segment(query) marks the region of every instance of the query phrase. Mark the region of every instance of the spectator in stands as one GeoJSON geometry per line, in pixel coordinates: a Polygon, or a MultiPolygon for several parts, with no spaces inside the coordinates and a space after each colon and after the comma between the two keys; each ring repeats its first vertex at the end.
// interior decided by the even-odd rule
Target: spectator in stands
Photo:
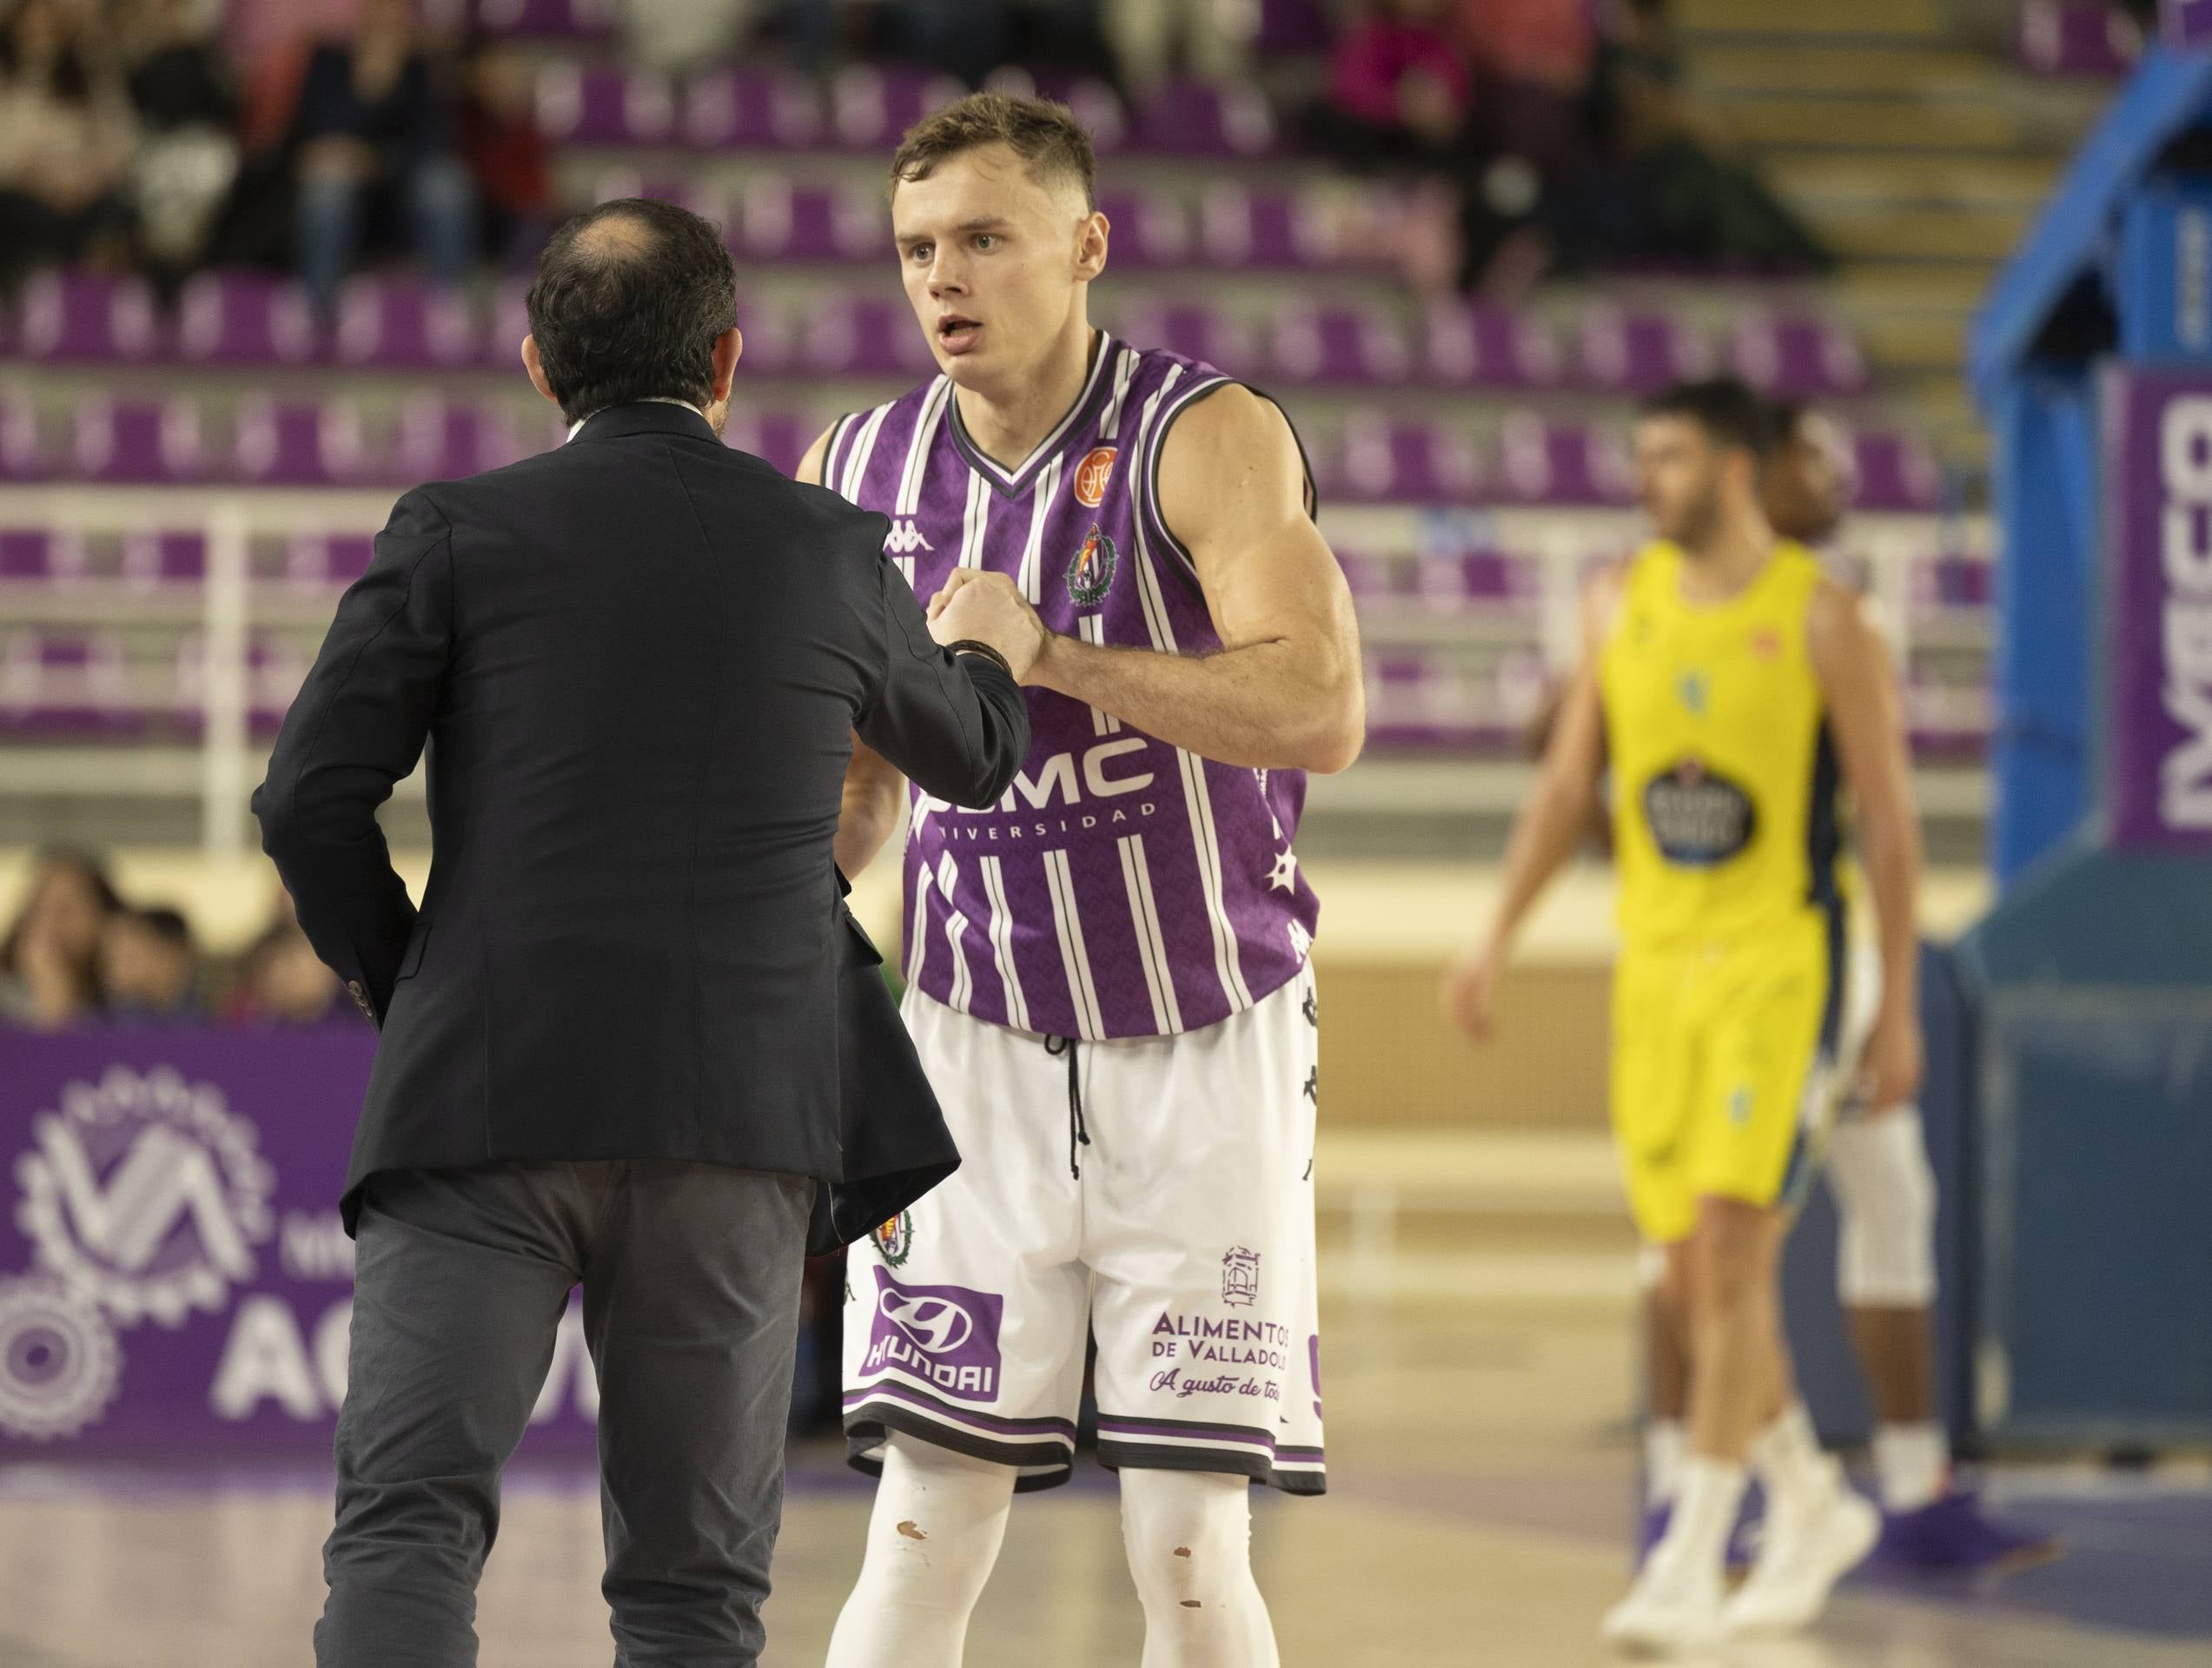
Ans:
{"type": "Polygon", "coordinates": [[[279,918],[264,931],[242,958],[236,980],[225,1009],[225,1017],[235,1023],[304,1027],[325,1023],[351,1024],[361,1023],[351,1003],[340,1002],[341,986],[336,976],[323,964],[292,916],[288,897],[284,898],[279,918]]]}
{"type": "Polygon", "coordinates": [[[555,220],[549,145],[535,118],[534,81],[528,61],[496,37],[481,37],[473,44],[465,61],[460,122],[462,146],[480,205],[485,249],[503,265],[533,261],[555,220]]]}
{"type": "Polygon", "coordinates": [[[295,118],[297,261],[301,275],[326,311],[365,242],[388,242],[388,228],[403,221],[415,252],[438,282],[456,286],[467,277],[476,248],[476,202],[467,170],[454,155],[448,109],[437,64],[417,34],[409,0],[365,0],[351,41],[322,43],[309,58],[295,118]]]}
{"type": "Polygon", "coordinates": [[[141,0],[132,10],[126,46],[130,65],[127,87],[142,135],[130,179],[141,257],[156,273],[179,276],[200,262],[239,171],[240,150],[235,131],[241,109],[230,65],[210,24],[192,0],[141,0]]]}
{"type": "Polygon", "coordinates": [[[106,1011],[111,1019],[173,1022],[195,1019],[201,1016],[199,954],[189,923],[180,912],[169,907],[120,908],[109,915],[100,939],[99,971],[106,1011]]]}
{"type": "Polygon", "coordinates": [[[23,904],[0,950],[0,1022],[52,1029],[98,1015],[103,1003],[97,957],[104,923],[122,905],[103,863],[90,853],[56,849],[42,855],[34,865],[23,904]]]}
{"type": "Polygon", "coordinates": [[[1463,161],[1462,140],[1469,112],[1470,78],[1466,64],[1440,24],[1446,0],[1387,0],[1354,17],[1330,56],[1327,97],[1313,124],[1318,144],[1355,169],[1404,164],[1430,169],[1454,169],[1463,161]]]}
{"type": "Polygon", "coordinates": [[[36,267],[66,260],[120,259],[126,247],[127,218],[121,191],[132,160],[135,132],[121,66],[99,12],[89,6],[65,7],[60,0],[18,0],[0,18],[0,286],[36,267]]]}
{"type": "Polygon", "coordinates": [[[1588,156],[1587,134],[1581,113],[1593,62],[1595,43],[1586,0],[1455,0],[1451,9],[1457,47],[1477,77],[1481,149],[1488,154],[1521,158],[1547,181],[1563,181],[1580,170],[1588,156]]]}

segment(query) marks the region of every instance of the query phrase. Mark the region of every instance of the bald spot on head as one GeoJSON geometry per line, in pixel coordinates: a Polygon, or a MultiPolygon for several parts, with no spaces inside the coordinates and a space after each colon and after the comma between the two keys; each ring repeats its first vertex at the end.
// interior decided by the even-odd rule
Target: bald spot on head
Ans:
{"type": "Polygon", "coordinates": [[[652,254],[659,242],[653,232],[635,216],[618,214],[598,220],[579,232],[573,245],[575,255],[595,264],[610,264],[642,259],[652,254]]]}

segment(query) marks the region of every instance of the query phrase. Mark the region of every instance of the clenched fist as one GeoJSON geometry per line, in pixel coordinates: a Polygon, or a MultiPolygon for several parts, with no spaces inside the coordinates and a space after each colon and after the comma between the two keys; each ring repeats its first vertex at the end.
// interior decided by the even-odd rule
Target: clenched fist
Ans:
{"type": "Polygon", "coordinates": [[[1017,682],[1024,682],[1053,635],[1012,579],[1003,573],[964,568],[956,570],[930,603],[927,611],[933,637],[941,645],[970,639],[987,645],[1003,654],[1017,682]]]}

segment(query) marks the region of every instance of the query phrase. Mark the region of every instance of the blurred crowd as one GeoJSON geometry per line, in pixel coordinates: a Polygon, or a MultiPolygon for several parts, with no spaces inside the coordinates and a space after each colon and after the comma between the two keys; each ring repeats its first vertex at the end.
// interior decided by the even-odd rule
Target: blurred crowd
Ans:
{"type": "Polygon", "coordinates": [[[243,954],[224,967],[203,955],[183,914],[168,904],[129,901],[120,893],[103,863],[90,852],[56,849],[37,858],[0,949],[0,1025],[50,1030],[89,1022],[188,1023],[207,1021],[296,1027],[364,1023],[297,925],[288,895],[277,886],[268,923],[243,954]]]}
{"type": "MultiPolygon", "coordinates": [[[[1684,94],[1664,0],[606,0],[627,62],[677,75],[745,56],[772,55],[811,73],[860,60],[914,63],[978,83],[1000,65],[1103,76],[1134,101],[1172,76],[1258,84],[1315,149],[1359,171],[1407,178],[1425,207],[1426,258],[1411,262],[1417,282],[1511,293],[1552,272],[1657,261],[1799,269],[1825,263],[1820,248],[1725,147],[1684,94]]],[[[535,108],[534,56],[487,23],[501,0],[0,0],[0,292],[36,268],[66,262],[142,271],[166,287],[209,265],[291,268],[327,309],[345,275],[369,262],[409,258],[440,282],[460,283],[480,265],[526,260],[563,208],[535,108]]]]}

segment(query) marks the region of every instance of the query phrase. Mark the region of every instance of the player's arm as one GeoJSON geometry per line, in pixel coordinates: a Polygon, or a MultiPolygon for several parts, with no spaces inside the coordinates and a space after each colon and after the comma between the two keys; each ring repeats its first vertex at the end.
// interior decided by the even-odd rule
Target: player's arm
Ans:
{"type": "MultiPolygon", "coordinates": [[[[837,868],[849,879],[857,876],[872,862],[896,830],[905,792],[904,776],[862,741],[856,732],[843,788],[839,819],[833,848],[837,868]]],[[[811,485],[822,485],[825,460],[835,425],[831,426],[808,447],[795,473],[795,480],[811,485]]]]}
{"type": "MultiPolygon", "coordinates": [[[[1170,744],[1223,764],[1332,773],[1350,766],[1365,742],[1365,698],[1357,626],[1348,588],[1334,556],[1306,510],[1304,463],[1287,420],[1272,402],[1233,385],[1204,397],[1178,417],[1162,446],[1157,501],[1163,520],[1189,552],[1221,648],[1201,655],[1093,645],[1077,637],[1051,635],[1027,680],[1092,705],[1170,744]]],[[[960,569],[932,605],[932,614],[965,583],[1011,584],[1003,577],[960,569]]]]}
{"type": "Polygon", "coordinates": [[[1517,816],[1506,851],[1501,896],[1485,939],[1454,962],[1445,976],[1442,995],[1447,1017],[1474,1037],[1487,1037],[1490,1030],[1493,993],[1518,930],[1546,885],[1574,851],[1598,811],[1598,788],[1606,761],[1606,742],[1597,671],[1599,652],[1618,599],[1619,575],[1609,573],[1595,579],[1585,591],[1580,611],[1581,640],[1577,665],[1566,686],[1541,760],[1534,789],[1517,816]]]}
{"type": "Polygon", "coordinates": [[[1923,1056],[1917,996],[1917,944],[1916,901],[1921,861],[1919,827],[1911,797],[1909,758],[1896,681],[1885,645],[1857,599],[1838,586],[1823,583],[1808,615],[1807,644],[1844,776],[1855,804],[1863,860],[1876,913],[1882,966],[1881,1004],[1863,1063],[1871,1107],[1877,1111],[1908,1102],[1917,1093],[1923,1056]]]}

